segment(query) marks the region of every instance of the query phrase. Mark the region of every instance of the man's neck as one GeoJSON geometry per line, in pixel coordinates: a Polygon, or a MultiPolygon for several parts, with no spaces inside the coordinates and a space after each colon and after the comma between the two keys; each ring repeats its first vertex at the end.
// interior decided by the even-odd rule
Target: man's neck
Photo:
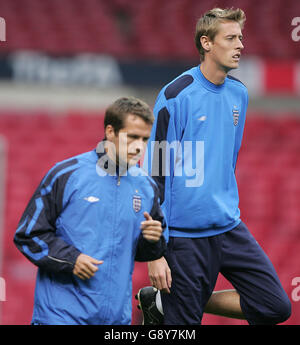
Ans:
{"type": "Polygon", "coordinates": [[[209,60],[205,61],[203,61],[200,66],[200,69],[205,78],[215,85],[219,85],[223,84],[228,72],[228,71],[225,70],[219,67],[213,62],[209,60]]]}

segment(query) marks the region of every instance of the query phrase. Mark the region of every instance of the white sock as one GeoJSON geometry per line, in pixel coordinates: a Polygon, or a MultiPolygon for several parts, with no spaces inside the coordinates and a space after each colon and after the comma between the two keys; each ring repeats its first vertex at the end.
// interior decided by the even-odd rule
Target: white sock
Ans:
{"type": "Polygon", "coordinates": [[[156,306],[160,313],[163,314],[163,311],[160,292],[159,289],[156,295],[156,306]]]}

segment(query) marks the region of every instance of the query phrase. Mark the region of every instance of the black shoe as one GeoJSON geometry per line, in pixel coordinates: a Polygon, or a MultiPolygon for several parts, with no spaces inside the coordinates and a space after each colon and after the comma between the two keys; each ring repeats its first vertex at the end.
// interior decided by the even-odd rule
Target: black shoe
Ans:
{"type": "Polygon", "coordinates": [[[151,286],[141,288],[138,293],[135,297],[139,302],[138,308],[142,311],[143,315],[143,325],[159,325],[163,324],[163,320],[164,320],[163,314],[161,314],[156,305],[156,295],[158,291],[157,289],[151,286]]]}

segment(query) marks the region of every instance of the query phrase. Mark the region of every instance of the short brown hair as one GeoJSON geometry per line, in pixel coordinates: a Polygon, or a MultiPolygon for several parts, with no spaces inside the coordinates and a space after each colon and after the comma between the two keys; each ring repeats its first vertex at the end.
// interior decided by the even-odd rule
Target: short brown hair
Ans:
{"type": "Polygon", "coordinates": [[[229,8],[223,9],[215,8],[208,11],[197,21],[195,35],[194,37],[195,43],[200,55],[200,60],[203,61],[205,52],[199,39],[203,36],[208,36],[209,39],[212,40],[214,39],[218,31],[218,24],[225,20],[229,20],[238,22],[243,29],[246,18],[244,11],[240,9],[229,8]]]}
{"type": "Polygon", "coordinates": [[[149,105],[143,101],[137,98],[133,97],[123,97],[118,99],[112,104],[108,107],[105,114],[104,123],[105,129],[109,124],[113,127],[116,134],[125,126],[124,124],[125,120],[129,114],[132,114],[140,117],[147,123],[152,125],[154,121],[153,113],[149,105]]]}

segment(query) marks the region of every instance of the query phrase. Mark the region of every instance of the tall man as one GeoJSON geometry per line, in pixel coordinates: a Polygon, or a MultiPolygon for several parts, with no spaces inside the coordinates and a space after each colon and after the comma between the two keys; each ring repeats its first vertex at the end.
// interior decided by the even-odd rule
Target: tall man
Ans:
{"type": "MultiPolygon", "coordinates": [[[[160,198],[166,215],[169,231],[167,256],[149,263],[149,275],[153,286],[168,293],[161,294],[164,324],[200,324],[205,307],[213,291],[219,273],[223,274],[233,285],[237,291],[230,291],[219,296],[221,306],[227,305],[229,310],[235,310],[236,314],[247,319],[250,324],[268,323],[273,324],[285,321],[289,317],[291,307],[289,299],[283,289],[272,264],[240,218],[239,201],[235,170],[243,135],[248,99],[247,89],[240,81],[228,75],[229,71],[238,67],[243,47],[242,32],[245,20],[245,13],[239,9],[224,9],[215,8],[204,14],[197,22],[195,37],[195,43],[200,55],[201,64],[185,72],[163,88],[159,94],[154,109],[155,121],[148,147],[147,163],[152,174],[160,189],[160,198]]],[[[147,318],[151,314],[148,290],[139,291],[140,304],[147,318]]]]}

